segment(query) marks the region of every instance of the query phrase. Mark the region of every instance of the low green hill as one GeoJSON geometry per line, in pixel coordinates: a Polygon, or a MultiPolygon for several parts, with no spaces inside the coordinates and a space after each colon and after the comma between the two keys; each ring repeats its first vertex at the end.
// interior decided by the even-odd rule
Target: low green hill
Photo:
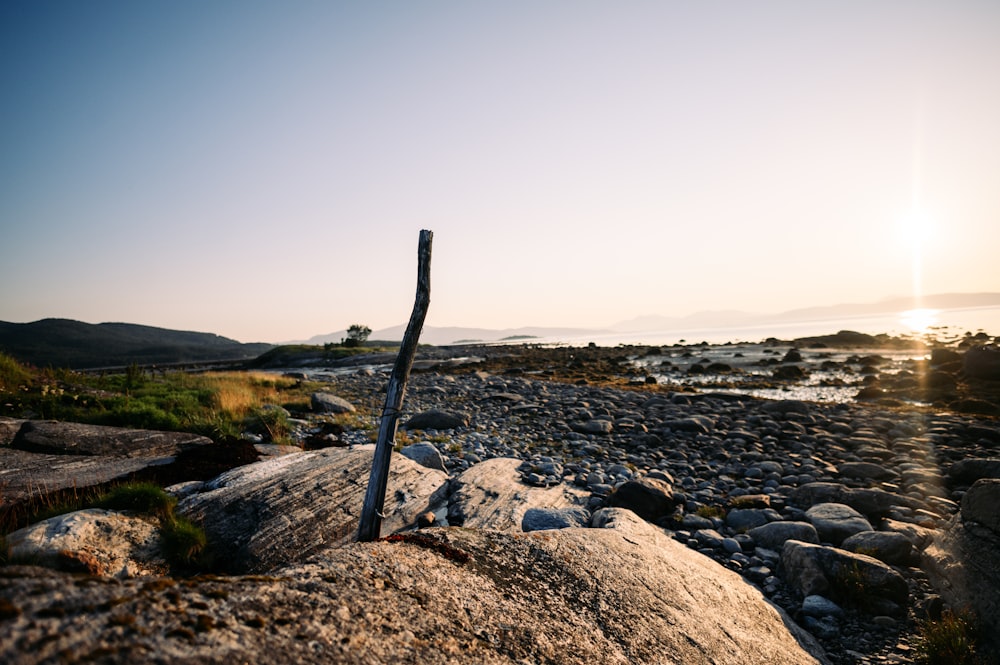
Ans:
{"type": "Polygon", "coordinates": [[[274,345],[262,343],[246,344],[210,333],[179,331],[126,323],[110,323],[92,324],[66,319],[45,319],[30,323],[0,322],[0,350],[21,361],[42,367],[60,367],[78,369],[127,365],[133,363],[144,364],[160,364],[253,358],[270,349],[274,345]]]}

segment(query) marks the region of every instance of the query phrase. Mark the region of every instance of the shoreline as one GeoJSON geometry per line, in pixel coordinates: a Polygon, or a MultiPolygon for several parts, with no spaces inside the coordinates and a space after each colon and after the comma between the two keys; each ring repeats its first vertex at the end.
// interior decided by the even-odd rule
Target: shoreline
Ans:
{"type": "MultiPolygon", "coordinates": [[[[432,367],[412,374],[404,409],[401,444],[434,445],[452,478],[487,458],[509,457],[521,460],[522,483],[539,486],[571,485],[589,491],[588,510],[596,511],[623,482],[644,476],[669,478],[684,507],[676,515],[657,522],[674,538],[739,573],[820,640],[833,664],[912,662],[920,623],[943,602],[925,572],[920,553],[932,535],[948,527],[967,488],[947,475],[957,461],[994,456],[1000,437],[996,417],[964,415],[925,408],[901,408],[870,401],[835,403],[764,399],[741,395],[676,390],[666,385],[615,381],[627,349],[491,347],[480,363],[432,367]],[[913,540],[910,558],[894,561],[893,568],[905,578],[910,593],[905,610],[862,608],[835,594],[843,614],[815,616],[806,611],[802,594],[786,578],[781,552],[750,538],[743,517],[800,524],[815,501],[854,503],[850,494],[871,489],[898,498],[867,516],[875,533],[925,534],[913,540]],[[406,429],[406,419],[433,408],[455,413],[468,424],[457,428],[406,429]],[[839,492],[837,500],[808,494],[822,487],[839,492]],[[752,511],[735,510],[752,497],[760,503],[752,511]]],[[[328,378],[337,393],[369,405],[386,380],[384,371],[355,371],[328,378]]]]}

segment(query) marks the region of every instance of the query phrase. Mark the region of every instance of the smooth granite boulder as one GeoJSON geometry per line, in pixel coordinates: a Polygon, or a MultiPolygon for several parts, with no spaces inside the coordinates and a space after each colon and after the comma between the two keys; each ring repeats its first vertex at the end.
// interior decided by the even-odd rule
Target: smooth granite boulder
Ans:
{"type": "Polygon", "coordinates": [[[589,494],[577,488],[563,484],[550,487],[532,487],[521,482],[521,475],[518,469],[523,462],[513,458],[493,458],[472,466],[451,481],[451,494],[448,501],[448,520],[450,525],[505,531],[521,531],[526,512],[532,508],[561,509],[575,508],[585,505],[589,494]]]}
{"type": "MultiPolygon", "coordinates": [[[[210,551],[226,570],[233,573],[268,572],[280,566],[303,561],[315,553],[351,542],[356,535],[374,452],[373,444],[352,449],[332,448],[277,457],[229,471],[206,485],[205,490],[186,497],[177,505],[177,511],[203,527],[208,537],[210,551]]],[[[382,533],[389,534],[415,524],[419,515],[444,510],[447,491],[447,474],[427,468],[399,454],[392,454],[383,514],[382,533]]]]}
{"type": "Polygon", "coordinates": [[[675,506],[673,488],[670,483],[662,479],[648,476],[626,481],[607,497],[607,506],[627,508],[648,521],[655,521],[671,514],[675,506]]]}
{"type": "Polygon", "coordinates": [[[324,392],[318,392],[311,395],[311,407],[314,412],[319,413],[330,413],[335,414],[352,413],[357,410],[349,401],[336,395],[324,392]]]}
{"type": "Polygon", "coordinates": [[[805,516],[815,528],[821,540],[838,546],[848,537],[860,532],[873,530],[871,525],[865,517],[849,506],[837,503],[821,503],[813,506],[805,512],[805,516]]]}
{"type": "Polygon", "coordinates": [[[399,451],[403,456],[408,458],[427,468],[443,471],[447,471],[443,457],[436,447],[432,444],[427,442],[419,442],[404,447],[399,451]]]}
{"type": "Polygon", "coordinates": [[[811,665],[827,662],[817,644],[739,576],[667,537],[662,531],[621,510],[600,529],[577,528],[529,533],[497,532],[452,528],[426,530],[371,543],[354,543],[266,576],[197,578],[180,583],[160,577],[115,584],[76,584],[72,576],[33,568],[9,569],[0,580],[0,597],[9,598],[0,627],[0,662],[16,665],[94,658],[123,663],[194,664],[252,662],[261,665],[310,664],[454,663],[584,665],[625,665],[631,663],[683,663],[687,665],[811,665]]]}
{"type": "Polygon", "coordinates": [[[789,540],[784,544],[781,554],[781,564],[786,583],[798,593],[804,596],[819,594],[841,601],[849,601],[874,614],[904,614],[909,591],[906,581],[900,574],[884,563],[869,556],[848,552],[837,548],[789,540]]]}
{"type": "Polygon", "coordinates": [[[775,521],[750,529],[748,533],[756,545],[763,548],[780,552],[785,542],[789,540],[795,540],[819,545],[819,537],[814,526],[808,522],[790,521],[775,521]]]}
{"type": "Polygon", "coordinates": [[[904,566],[913,563],[914,549],[912,542],[907,536],[901,533],[890,531],[862,531],[848,537],[840,544],[842,549],[852,552],[866,554],[886,563],[892,565],[904,566]]]}

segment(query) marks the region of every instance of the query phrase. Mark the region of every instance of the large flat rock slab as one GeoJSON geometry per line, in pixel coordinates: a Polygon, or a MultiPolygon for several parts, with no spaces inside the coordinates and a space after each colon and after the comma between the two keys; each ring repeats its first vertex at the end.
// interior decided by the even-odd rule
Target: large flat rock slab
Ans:
{"type": "Polygon", "coordinates": [[[529,486],[523,483],[518,468],[523,462],[513,458],[493,458],[472,466],[452,481],[452,493],[449,500],[448,513],[449,524],[479,529],[506,530],[521,531],[525,513],[531,508],[569,508],[586,504],[589,494],[569,485],[563,484],[545,488],[529,486]]]}
{"type": "Polygon", "coordinates": [[[180,455],[213,445],[211,439],[196,434],[131,429],[52,421],[17,421],[5,420],[0,426],[0,459],[0,507],[15,504],[56,491],[94,486],[129,477],[142,470],[173,464],[180,455]]]}
{"type": "MultiPolygon", "coordinates": [[[[212,550],[219,564],[229,572],[268,572],[279,566],[301,561],[315,553],[351,542],[356,535],[375,446],[360,446],[353,449],[334,448],[286,455],[237,468],[223,474],[207,485],[207,490],[187,497],[178,504],[177,511],[201,525],[205,530],[212,550]]],[[[424,467],[395,452],[392,456],[383,513],[382,534],[388,534],[413,526],[418,516],[429,511],[443,511],[448,478],[446,473],[424,467]]]]}
{"type": "Polygon", "coordinates": [[[255,662],[261,665],[312,663],[549,663],[553,665],[622,665],[633,663],[704,665],[809,665],[822,662],[797,642],[781,613],[736,574],[667,537],[656,528],[626,514],[608,522],[613,528],[517,533],[448,528],[417,532],[389,541],[351,545],[325,553],[306,564],[281,569],[272,576],[193,579],[177,585],[167,580],[126,580],[117,584],[74,584],[68,575],[32,569],[0,578],[0,596],[14,600],[0,624],[0,661],[16,665],[82,658],[97,653],[110,662],[188,664],[255,662]]]}

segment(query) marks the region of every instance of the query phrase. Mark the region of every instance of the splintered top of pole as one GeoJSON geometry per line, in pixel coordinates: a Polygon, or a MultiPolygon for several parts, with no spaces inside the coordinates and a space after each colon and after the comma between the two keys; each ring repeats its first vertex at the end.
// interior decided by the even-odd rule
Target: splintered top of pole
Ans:
{"type": "Polygon", "coordinates": [[[430,300],[430,263],[433,232],[421,229],[418,250],[418,280],[415,304],[408,324],[390,377],[369,480],[362,508],[357,539],[363,542],[376,540],[379,536],[393,442],[396,430],[396,425],[402,405],[407,379],[411,369],[419,338],[430,300]]]}
{"type": "Polygon", "coordinates": [[[433,235],[432,230],[421,230],[419,236],[416,300],[403,339],[394,367],[393,376],[395,376],[397,369],[401,369],[401,363],[405,363],[407,376],[411,367],[429,303],[430,295],[430,266],[433,235]],[[407,346],[412,346],[412,350],[408,350],[407,346]]]}

